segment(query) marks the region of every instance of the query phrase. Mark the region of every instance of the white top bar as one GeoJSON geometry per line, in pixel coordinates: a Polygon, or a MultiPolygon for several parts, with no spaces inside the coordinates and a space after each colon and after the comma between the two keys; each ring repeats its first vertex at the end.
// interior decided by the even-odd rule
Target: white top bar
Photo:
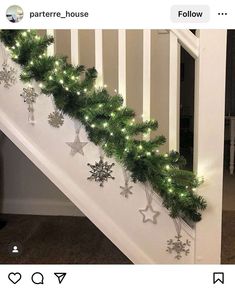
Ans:
{"type": "MultiPolygon", "coordinates": [[[[52,44],[47,48],[47,52],[48,56],[54,56],[55,54],[55,45],[54,43],[52,44]]],[[[52,29],[47,29],[47,35],[50,36],[56,37],[55,36],[55,31],[52,29]]]]}
{"type": "Polygon", "coordinates": [[[124,101],[124,105],[126,105],[126,31],[124,30],[119,30],[118,33],[118,91],[123,97],[124,101]]]}
{"type": "Polygon", "coordinates": [[[98,73],[98,77],[96,83],[97,86],[102,86],[103,84],[103,43],[102,30],[95,30],[95,66],[98,73]]]}
{"type": "Polygon", "coordinates": [[[71,32],[71,63],[76,66],[79,64],[79,43],[78,34],[78,30],[74,29],[72,29],[71,32]]]}
{"type": "Polygon", "coordinates": [[[143,120],[149,120],[150,118],[150,109],[151,103],[150,105],[151,97],[150,87],[151,79],[151,30],[144,30],[143,33],[143,120]]]}

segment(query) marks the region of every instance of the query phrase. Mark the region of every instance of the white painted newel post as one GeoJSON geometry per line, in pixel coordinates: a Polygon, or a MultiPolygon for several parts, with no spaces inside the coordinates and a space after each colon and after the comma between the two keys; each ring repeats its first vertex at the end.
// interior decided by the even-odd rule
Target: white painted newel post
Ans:
{"type": "Polygon", "coordinates": [[[200,30],[198,33],[200,43],[199,56],[196,60],[195,77],[195,121],[194,154],[194,167],[199,176],[203,176],[205,181],[201,187],[200,191],[207,201],[208,205],[207,209],[203,214],[203,220],[196,225],[195,263],[220,263],[221,247],[221,241],[222,201],[223,163],[224,127],[225,84],[226,52],[226,30],[200,30]]]}

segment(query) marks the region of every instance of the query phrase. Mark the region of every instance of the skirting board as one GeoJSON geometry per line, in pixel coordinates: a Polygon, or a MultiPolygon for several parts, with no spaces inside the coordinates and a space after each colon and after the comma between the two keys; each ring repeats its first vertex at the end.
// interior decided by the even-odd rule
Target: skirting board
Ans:
{"type": "Polygon", "coordinates": [[[4,199],[2,204],[1,211],[2,213],[7,214],[20,214],[43,215],[47,215],[58,216],[56,215],[65,216],[84,216],[83,214],[76,206],[69,202],[64,202],[52,200],[40,199],[26,199],[4,199]]]}

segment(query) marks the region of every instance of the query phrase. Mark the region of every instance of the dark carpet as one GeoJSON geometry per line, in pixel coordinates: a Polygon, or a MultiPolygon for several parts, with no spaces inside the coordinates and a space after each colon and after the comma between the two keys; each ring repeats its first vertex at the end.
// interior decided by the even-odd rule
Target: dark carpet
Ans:
{"type": "Polygon", "coordinates": [[[85,217],[66,217],[22,215],[1,215],[1,219],[5,219],[8,223],[4,228],[0,230],[0,264],[14,264],[130,264],[131,262],[101,231],[85,217]],[[14,242],[20,243],[22,247],[22,253],[16,257],[12,256],[9,247],[14,242]]]}
{"type": "Polygon", "coordinates": [[[222,246],[222,254],[221,263],[224,264],[235,264],[235,211],[223,211],[223,217],[222,246]]]}

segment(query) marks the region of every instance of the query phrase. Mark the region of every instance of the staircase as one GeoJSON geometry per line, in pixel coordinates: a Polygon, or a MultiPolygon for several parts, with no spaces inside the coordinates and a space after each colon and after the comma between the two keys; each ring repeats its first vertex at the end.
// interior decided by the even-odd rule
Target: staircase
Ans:
{"type": "MultiPolygon", "coordinates": [[[[125,185],[125,175],[121,166],[114,160],[103,157],[110,164],[115,163],[112,174],[116,179],[109,179],[102,188],[94,181],[87,180],[91,169],[88,165],[99,161],[101,153],[100,149],[90,142],[83,127],[76,121],[65,116],[64,125],[58,129],[48,125],[48,115],[55,110],[51,98],[42,94],[37,98],[34,107],[34,114],[35,124],[28,122],[28,108],[21,95],[25,86],[17,76],[17,82],[9,88],[4,88],[3,84],[0,85],[0,129],[37,167],[75,204],[112,242],[134,263],[140,263],[189,264],[197,262],[214,262],[219,260],[219,230],[215,229],[218,240],[216,246],[208,256],[202,252],[202,256],[194,257],[199,253],[196,249],[196,242],[199,238],[199,245],[204,243],[205,228],[201,231],[191,227],[182,220],[173,220],[169,215],[167,210],[163,208],[161,198],[157,195],[153,195],[152,208],[156,213],[156,224],[146,218],[140,210],[145,210],[148,203],[148,187],[142,184],[129,182],[132,194],[127,198],[119,193],[123,190],[119,187],[125,185]],[[82,142],[87,142],[83,149],[84,155],[79,154],[71,155],[71,149],[67,143],[74,141],[79,128],[79,137],[82,142]]],[[[180,42],[187,48],[187,41],[184,42],[182,32],[171,32],[171,44],[170,49],[174,50],[174,40],[176,40],[177,48],[180,42]]],[[[176,143],[173,138],[178,129],[173,133],[177,126],[179,115],[171,113],[170,145],[176,143]]],[[[175,102],[175,81],[174,74],[172,72],[170,84],[170,110],[174,110],[175,102]]],[[[214,225],[219,218],[211,217],[209,212],[209,216],[205,215],[206,224],[209,225],[212,220],[214,221],[211,228],[213,233],[214,225]]],[[[204,191],[209,203],[213,200],[210,195],[210,185],[205,184],[204,191]]],[[[18,76],[21,70],[9,57],[7,61],[9,65],[17,69],[18,76]]],[[[175,65],[172,58],[170,64],[170,71],[177,67],[178,62],[175,65]]],[[[40,92],[39,84],[35,82],[33,86],[36,92],[40,92]]],[[[193,47],[192,51],[196,54],[198,47],[193,47]]],[[[149,68],[146,62],[144,68],[149,68]]],[[[203,221],[199,227],[203,227],[203,221]]],[[[0,64],[5,60],[1,59],[0,64]]],[[[148,86],[144,89],[148,91],[148,86]]],[[[220,189],[220,185],[216,186],[220,189]]]]}

